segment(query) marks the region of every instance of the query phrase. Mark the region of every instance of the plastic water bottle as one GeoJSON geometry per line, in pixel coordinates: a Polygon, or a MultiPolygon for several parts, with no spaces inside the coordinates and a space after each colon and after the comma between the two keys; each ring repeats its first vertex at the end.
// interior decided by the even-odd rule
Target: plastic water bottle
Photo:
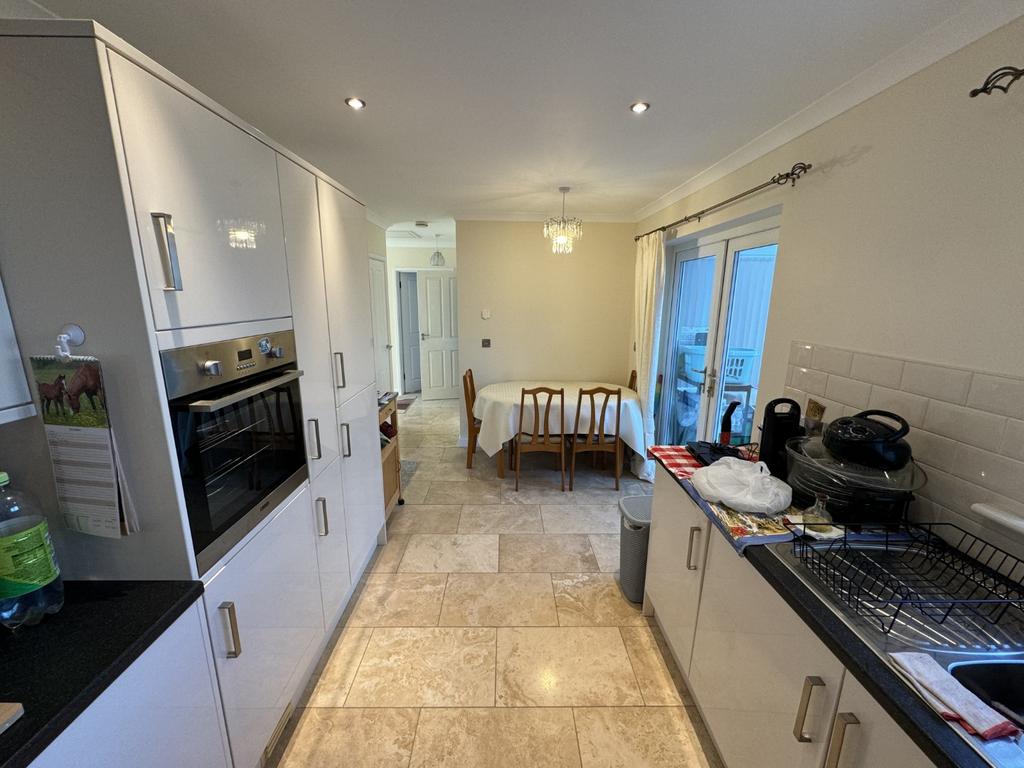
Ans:
{"type": "Polygon", "coordinates": [[[30,497],[14,489],[7,472],[0,472],[0,623],[11,628],[39,623],[45,615],[58,612],[64,603],[64,589],[46,520],[39,507],[30,497]]]}

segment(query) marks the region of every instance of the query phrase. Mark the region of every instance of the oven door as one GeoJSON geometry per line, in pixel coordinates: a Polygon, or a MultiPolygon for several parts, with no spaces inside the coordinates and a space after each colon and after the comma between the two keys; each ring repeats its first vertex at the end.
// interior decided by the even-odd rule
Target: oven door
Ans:
{"type": "Polygon", "coordinates": [[[194,396],[171,401],[169,405],[191,533],[200,576],[208,570],[307,478],[299,386],[300,370],[278,370],[234,384],[207,390],[194,396]]]}

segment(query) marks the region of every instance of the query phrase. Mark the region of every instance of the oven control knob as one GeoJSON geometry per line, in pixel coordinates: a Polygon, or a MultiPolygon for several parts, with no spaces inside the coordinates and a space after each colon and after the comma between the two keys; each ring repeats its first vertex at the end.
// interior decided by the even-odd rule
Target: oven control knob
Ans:
{"type": "Polygon", "coordinates": [[[285,351],[282,346],[275,346],[270,348],[268,352],[268,356],[272,358],[280,358],[284,357],[285,351]]]}
{"type": "Polygon", "coordinates": [[[221,362],[217,360],[207,360],[201,364],[201,372],[207,376],[220,376],[222,372],[221,362]]]}

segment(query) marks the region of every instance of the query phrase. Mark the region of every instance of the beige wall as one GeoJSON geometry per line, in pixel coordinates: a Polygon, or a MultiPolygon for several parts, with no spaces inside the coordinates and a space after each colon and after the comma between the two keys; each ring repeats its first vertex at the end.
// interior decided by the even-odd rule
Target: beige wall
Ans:
{"type": "Polygon", "coordinates": [[[368,247],[369,254],[385,257],[386,253],[386,238],[384,229],[370,222],[367,223],[368,247]]]}

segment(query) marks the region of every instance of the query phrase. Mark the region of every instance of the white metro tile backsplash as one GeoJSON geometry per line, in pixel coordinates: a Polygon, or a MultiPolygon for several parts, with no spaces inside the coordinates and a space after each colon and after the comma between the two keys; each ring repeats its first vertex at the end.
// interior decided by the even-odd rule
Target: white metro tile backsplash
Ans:
{"type": "Polygon", "coordinates": [[[913,514],[922,519],[947,519],[970,528],[980,524],[970,506],[981,501],[1024,517],[1024,379],[854,351],[795,340],[790,345],[789,367],[785,394],[805,407],[808,396],[826,405],[825,422],[869,408],[893,411],[911,423],[910,441],[915,459],[929,475],[928,484],[918,492],[913,514]]]}

